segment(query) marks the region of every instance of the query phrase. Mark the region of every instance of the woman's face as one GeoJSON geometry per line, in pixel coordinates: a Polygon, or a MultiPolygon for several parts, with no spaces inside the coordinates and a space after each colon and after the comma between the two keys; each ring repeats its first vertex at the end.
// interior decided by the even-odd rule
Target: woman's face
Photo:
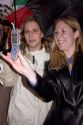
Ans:
{"type": "Polygon", "coordinates": [[[59,21],[56,26],[54,32],[54,39],[56,42],[57,47],[58,45],[59,50],[63,51],[67,57],[70,56],[72,56],[73,52],[74,54],[75,48],[75,43],[76,39],[78,36],[78,35],[75,31],[74,33],[70,26],[63,21],[59,21]]]}
{"type": "Polygon", "coordinates": [[[41,30],[40,29],[39,25],[34,21],[29,21],[31,22],[27,22],[25,26],[24,35],[27,43],[29,47],[30,52],[31,51],[40,50],[41,48],[41,39],[43,36],[43,34],[41,30]]]}

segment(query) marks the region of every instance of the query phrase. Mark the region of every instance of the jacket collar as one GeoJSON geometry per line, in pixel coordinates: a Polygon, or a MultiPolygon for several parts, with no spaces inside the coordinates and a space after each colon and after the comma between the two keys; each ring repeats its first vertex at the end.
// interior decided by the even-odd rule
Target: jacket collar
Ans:
{"type": "Polygon", "coordinates": [[[83,82],[83,53],[82,52],[78,52],[76,55],[72,69],[71,74],[70,76],[70,74],[67,66],[65,66],[61,69],[59,71],[60,75],[64,80],[66,77],[66,81],[67,79],[70,83],[70,80],[76,85],[80,83],[82,80],[83,82]],[[63,78],[64,76],[65,74],[65,78],[63,78]],[[64,74],[64,75],[63,76],[63,74],[64,74]]]}

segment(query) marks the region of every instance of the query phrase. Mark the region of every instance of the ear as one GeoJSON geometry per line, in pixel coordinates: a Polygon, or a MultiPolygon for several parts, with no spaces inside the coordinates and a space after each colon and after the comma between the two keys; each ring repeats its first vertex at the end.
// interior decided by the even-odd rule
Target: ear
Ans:
{"type": "Polygon", "coordinates": [[[77,29],[74,34],[74,38],[77,39],[80,35],[79,31],[77,29]]]}

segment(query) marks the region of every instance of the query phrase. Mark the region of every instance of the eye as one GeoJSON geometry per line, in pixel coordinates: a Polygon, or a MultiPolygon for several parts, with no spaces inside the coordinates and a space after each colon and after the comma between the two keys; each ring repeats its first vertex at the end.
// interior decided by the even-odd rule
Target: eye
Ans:
{"type": "Polygon", "coordinates": [[[62,30],[63,33],[66,31],[62,30]]]}
{"type": "Polygon", "coordinates": [[[33,29],[33,32],[38,32],[38,29],[33,29]]]}
{"type": "Polygon", "coordinates": [[[62,30],[63,34],[64,33],[68,32],[66,30],[62,30]]]}

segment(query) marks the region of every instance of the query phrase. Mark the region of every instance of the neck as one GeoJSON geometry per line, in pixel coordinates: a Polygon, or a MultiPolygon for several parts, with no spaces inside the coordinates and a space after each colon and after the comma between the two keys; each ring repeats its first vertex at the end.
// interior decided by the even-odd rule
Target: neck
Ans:
{"type": "Polygon", "coordinates": [[[69,50],[64,51],[64,52],[66,56],[66,58],[70,58],[74,55],[75,49],[75,45],[71,45],[73,46],[68,49],[69,50]]]}
{"type": "Polygon", "coordinates": [[[38,51],[42,49],[41,45],[40,47],[35,47],[29,48],[29,51],[32,52],[38,51]]]}
{"type": "Polygon", "coordinates": [[[66,57],[66,58],[70,58],[74,55],[74,51],[70,51],[69,53],[65,53],[66,57]]]}

